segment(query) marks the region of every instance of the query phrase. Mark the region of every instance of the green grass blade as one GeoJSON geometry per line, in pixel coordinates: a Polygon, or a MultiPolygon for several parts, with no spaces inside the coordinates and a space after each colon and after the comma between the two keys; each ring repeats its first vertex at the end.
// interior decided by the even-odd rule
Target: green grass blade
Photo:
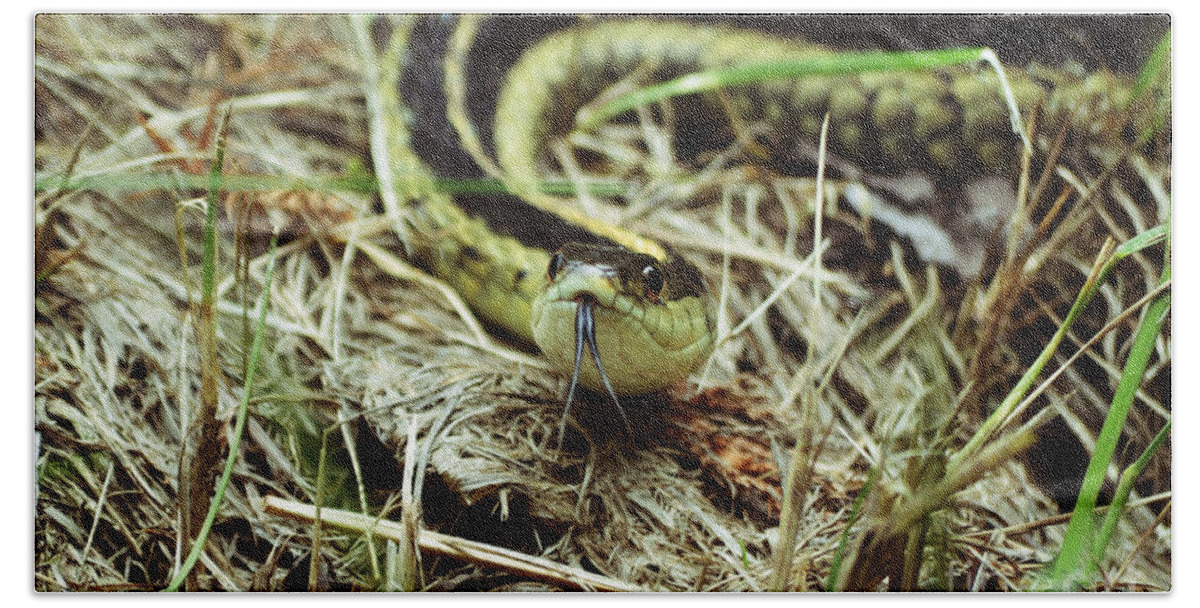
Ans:
{"type": "Polygon", "coordinates": [[[1122,473],[1112,502],[1105,515],[1105,519],[1097,536],[1093,549],[1093,558],[1099,560],[1103,555],[1115,529],[1133,488],[1134,483],[1149,463],[1152,458],[1170,435],[1171,423],[1169,419],[1163,427],[1139,457],[1137,461],[1122,473]]]}
{"type": "MultiPolygon", "coordinates": [[[[1038,584],[1048,589],[1065,591],[1080,589],[1094,580],[1097,568],[1120,513],[1120,508],[1110,509],[1104,527],[1108,533],[1097,535],[1095,507],[1105,475],[1115,453],[1120,435],[1160,333],[1170,308],[1170,292],[1164,292],[1149,303],[1140,322],[1119,383],[1087,469],[1063,543],[1057,555],[1038,584]]],[[[1168,259],[1159,281],[1160,287],[1171,280],[1170,248],[1169,241],[1165,255],[1168,259]]],[[[1153,230],[1158,232],[1170,226],[1162,226],[1153,230]]],[[[1144,242],[1157,242],[1151,237],[1144,242]]]]}
{"type": "MultiPolygon", "coordinates": [[[[52,176],[35,177],[35,194],[63,190],[90,190],[114,195],[158,191],[174,191],[182,189],[203,189],[209,182],[207,176],[171,173],[121,173],[117,172],[68,178],[52,176]]],[[[347,192],[372,194],[378,191],[378,184],[374,177],[366,173],[359,174],[352,172],[346,175],[332,176],[324,180],[301,182],[289,177],[262,175],[224,175],[222,187],[224,192],[268,192],[282,190],[308,190],[326,192],[347,192]]],[[[466,179],[439,178],[433,180],[434,187],[439,191],[454,195],[463,194],[508,194],[508,190],[500,180],[492,178],[466,179]]],[[[575,185],[564,179],[544,180],[540,190],[546,194],[568,196],[576,193],[575,185]]],[[[588,192],[598,196],[617,196],[625,193],[627,189],[624,185],[615,183],[588,183],[588,192]]]]}
{"type": "Polygon", "coordinates": [[[1121,261],[1130,255],[1167,240],[1170,235],[1170,224],[1162,224],[1146,230],[1136,235],[1123,243],[1114,250],[1111,265],[1121,261]]]}
{"type": "Polygon", "coordinates": [[[1059,329],[1052,337],[1039,356],[1000,405],[976,432],[963,448],[949,459],[948,470],[954,469],[975,453],[986,443],[1017,408],[1036,382],[1046,364],[1050,361],[1067,332],[1092,299],[1099,287],[1119,262],[1132,254],[1163,241],[1169,236],[1170,225],[1160,225],[1142,232],[1106,253],[1102,250],[1092,274],[1081,290],[1059,329]]]}
{"type": "Polygon", "coordinates": [[[1163,36],[1141,69],[1130,96],[1130,104],[1135,103],[1163,77],[1169,78],[1170,55],[1171,49],[1171,32],[1167,31],[1163,36]]]}
{"type": "Polygon", "coordinates": [[[232,472],[240,451],[240,441],[244,432],[254,380],[261,354],[266,317],[277,252],[277,234],[271,236],[262,296],[260,302],[250,358],[232,439],[228,449],[227,460],[205,520],[188,556],[165,591],[177,591],[197,562],[206,544],[206,540],[223,502],[225,491],[232,477],[232,472]]]}
{"type": "MultiPolygon", "coordinates": [[[[862,488],[856,497],[849,514],[847,522],[840,537],[838,546],[835,551],[826,583],[826,589],[832,591],[841,590],[837,587],[842,565],[850,542],[852,529],[857,522],[868,494],[872,491],[879,469],[878,467],[873,467],[870,472],[862,488]]],[[[797,462],[792,464],[797,467],[797,462]]]]}
{"type": "Polygon", "coordinates": [[[728,67],[689,74],[664,83],[644,88],[618,98],[591,111],[581,111],[577,118],[577,127],[587,130],[627,111],[672,97],[772,80],[828,75],[839,75],[875,71],[907,71],[966,64],[979,60],[984,48],[956,48],[952,49],[906,52],[869,52],[841,53],[825,56],[790,59],[728,67]]]}
{"type": "Polygon", "coordinates": [[[189,423],[178,463],[179,495],[181,533],[185,541],[184,548],[191,552],[201,535],[202,515],[213,505],[212,490],[213,472],[218,468],[220,449],[219,434],[221,425],[217,418],[219,398],[220,368],[216,312],[217,254],[217,214],[222,186],[225,145],[231,112],[227,109],[220,125],[214,158],[210,166],[203,238],[203,250],[200,304],[197,309],[196,336],[200,373],[199,402],[189,423]]]}

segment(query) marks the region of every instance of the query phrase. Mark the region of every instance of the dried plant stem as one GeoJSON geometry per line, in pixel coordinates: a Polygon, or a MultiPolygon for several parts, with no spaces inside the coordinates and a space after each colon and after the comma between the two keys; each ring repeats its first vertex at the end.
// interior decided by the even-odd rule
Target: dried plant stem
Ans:
{"type": "MultiPolygon", "coordinates": [[[[635,592],[644,590],[624,582],[504,548],[421,529],[416,544],[423,551],[454,558],[467,562],[496,568],[545,582],[577,590],[635,592]]],[[[406,538],[403,524],[387,520],[378,520],[344,510],[324,508],[321,514],[322,524],[348,530],[376,535],[399,542],[406,538]]],[[[262,507],[265,513],[310,523],[315,521],[316,511],[314,506],[270,496],[265,498],[262,507]]]]}

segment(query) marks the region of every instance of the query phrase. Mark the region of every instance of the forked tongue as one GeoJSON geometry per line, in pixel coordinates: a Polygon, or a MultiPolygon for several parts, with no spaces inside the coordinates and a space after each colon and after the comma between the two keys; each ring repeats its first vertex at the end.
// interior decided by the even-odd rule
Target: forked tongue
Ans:
{"type": "Polygon", "coordinates": [[[594,311],[596,304],[595,298],[589,295],[582,295],[577,298],[577,311],[575,323],[575,355],[571,382],[560,426],[558,441],[561,449],[569,409],[573,401],[583,359],[583,351],[586,344],[602,381],[623,421],[628,432],[632,435],[632,427],[605,372],[598,350],[595,332],[594,311]]]}

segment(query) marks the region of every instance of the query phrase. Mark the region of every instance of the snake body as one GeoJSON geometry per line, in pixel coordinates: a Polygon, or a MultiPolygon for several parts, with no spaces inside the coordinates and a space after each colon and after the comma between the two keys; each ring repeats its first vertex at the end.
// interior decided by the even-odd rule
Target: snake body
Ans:
{"type": "MultiPolygon", "coordinates": [[[[591,22],[550,33],[523,54],[510,71],[494,111],[495,123],[490,138],[499,166],[492,169],[514,196],[460,197],[453,205],[434,195],[417,211],[424,238],[414,253],[456,289],[483,317],[538,345],[548,360],[590,389],[619,395],[654,391],[687,376],[711,351],[714,340],[711,307],[700,272],[669,248],[619,229],[590,223],[564,201],[541,192],[538,181],[548,172],[560,169],[546,150],[573,132],[578,111],[613,87],[648,84],[711,68],[831,53],[827,49],[760,32],[658,19],[620,18],[591,22]],[[596,366],[579,365],[586,347],[596,359],[596,366]]],[[[996,75],[990,70],[962,68],[769,81],[679,101],[701,117],[731,115],[723,123],[766,123],[773,127],[758,138],[770,152],[767,162],[784,173],[795,159],[796,141],[815,141],[824,113],[830,114],[830,150],[886,174],[926,167],[941,184],[1009,170],[1019,147],[996,75]]],[[[1009,72],[1013,93],[1023,116],[1038,110],[1042,133],[1068,124],[1078,147],[1128,142],[1152,123],[1153,108],[1130,108],[1132,88],[1108,73],[1079,74],[1045,69],[1009,72]]],[[[426,143],[425,159],[441,174],[480,173],[461,153],[426,143]]],[[[706,120],[702,128],[675,133],[680,148],[734,137],[706,120]]],[[[442,66],[427,60],[415,68],[426,73],[442,66]]],[[[474,159],[488,166],[487,150],[476,150],[474,159]]],[[[475,135],[459,124],[459,134],[468,141],[475,135]]],[[[440,79],[432,97],[441,103],[440,79]]]]}
{"type": "MultiPolygon", "coordinates": [[[[882,173],[901,173],[919,166],[943,181],[964,181],[978,174],[1003,172],[1011,166],[1019,147],[996,73],[965,65],[937,70],[868,73],[766,81],[743,87],[731,87],[702,101],[701,111],[726,115],[730,106],[738,113],[732,120],[770,124],[772,130],[761,137],[771,151],[770,159],[787,161],[796,142],[816,141],[824,113],[830,113],[830,150],[882,173]]],[[[570,132],[580,109],[618,81],[634,74],[634,84],[644,85],[714,68],[833,54],[829,49],[755,31],[661,20],[623,19],[586,25],[552,34],[524,55],[510,71],[496,111],[495,148],[507,184],[523,196],[534,198],[547,143],[570,132]]],[[[1122,141],[1150,126],[1155,108],[1145,105],[1130,111],[1132,86],[1104,70],[1087,74],[1041,68],[1008,71],[1008,78],[1022,117],[1039,109],[1039,131],[1050,133],[1069,123],[1081,146],[1122,141]]]]}

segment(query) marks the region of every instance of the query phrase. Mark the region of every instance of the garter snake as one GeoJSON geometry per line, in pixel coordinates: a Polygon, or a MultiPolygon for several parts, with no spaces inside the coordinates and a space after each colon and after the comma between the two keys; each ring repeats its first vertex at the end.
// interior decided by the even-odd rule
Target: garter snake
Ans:
{"type": "MultiPolygon", "coordinates": [[[[565,29],[557,21],[511,68],[495,106],[495,128],[479,142],[473,128],[490,123],[490,109],[479,116],[464,116],[475,108],[455,108],[455,83],[447,74],[463,71],[473,32],[470,25],[451,34],[445,18],[431,18],[417,26],[435,29],[427,47],[414,47],[401,92],[414,111],[414,147],[440,177],[478,177],[483,165],[516,196],[432,196],[418,208],[414,220],[423,238],[415,246],[415,255],[461,294],[481,316],[538,347],[549,362],[572,376],[568,408],[577,384],[617,397],[658,390],[689,375],[709,354],[715,341],[711,304],[700,271],[668,247],[618,228],[594,223],[538,188],[548,142],[571,132],[575,111],[625,78],[659,81],[706,68],[830,51],[766,33],[684,22],[638,19],[601,20],[565,29]]],[[[893,174],[914,166],[929,166],[941,184],[1008,169],[1018,148],[994,74],[966,69],[855,75],[796,82],[775,81],[707,96],[698,103],[699,114],[735,111],[743,121],[764,121],[779,127],[765,138],[772,151],[786,149],[777,136],[814,139],[821,115],[831,114],[831,149],[893,174]]],[[[1012,90],[1023,113],[1038,107],[1047,128],[1088,117],[1078,144],[1121,141],[1147,126],[1150,112],[1125,112],[1130,87],[1112,87],[1109,74],[1065,74],[1046,69],[1035,76],[1019,73],[1012,78],[1012,90]]],[[[503,43],[487,51],[502,54],[522,45],[503,43]]],[[[458,96],[475,97],[458,82],[458,96]]]]}

